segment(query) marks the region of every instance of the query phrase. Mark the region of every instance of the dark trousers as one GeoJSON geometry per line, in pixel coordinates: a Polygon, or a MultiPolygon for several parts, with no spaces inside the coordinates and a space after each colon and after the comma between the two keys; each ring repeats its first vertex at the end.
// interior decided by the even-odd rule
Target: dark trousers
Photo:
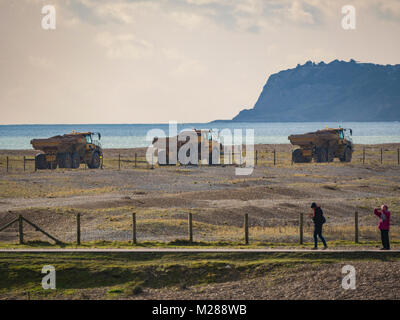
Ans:
{"type": "Polygon", "coordinates": [[[326,242],[323,236],[322,235],[322,224],[314,224],[314,235],[313,233],[314,241],[314,246],[317,247],[318,245],[318,237],[319,237],[325,247],[327,246],[326,242]]]}
{"type": "Polygon", "coordinates": [[[381,236],[382,244],[383,248],[388,249],[390,249],[389,234],[389,230],[380,230],[381,232],[381,236]]]}

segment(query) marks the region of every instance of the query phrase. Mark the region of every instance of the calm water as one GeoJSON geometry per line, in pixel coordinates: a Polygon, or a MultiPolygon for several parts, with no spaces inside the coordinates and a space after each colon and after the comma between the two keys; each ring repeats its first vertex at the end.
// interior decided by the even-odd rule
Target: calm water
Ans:
{"type": "MultiPolygon", "coordinates": [[[[45,138],[71,132],[72,130],[81,131],[93,131],[102,133],[102,144],[104,148],[121,148],[144,147],[150,145],[146,138],[147,132],[152,129],[162,129],[168,136],[168,124],[93,124],[91,125],[0,125],[0,149],[31,149],[30,140],[34,138],[45,138]]],[[[319,122],[273,123],[221,123],[203,124],[190,123],[186,124],[178,124],[178,132],[182,129],[191,129],[196,128],[200,129],[207,128],[222,129],[227,128],[232,129],[249,129],[251,128],[255,130],[255,143],[278,144],[290,143],[287,138],[290,134],[303,133],[317,130],[326,127],[336,127],[340,126],[353,129],[353,142],[359,144],[400,143],[400,122],[370,122],[326,123],[319,122]]]]}

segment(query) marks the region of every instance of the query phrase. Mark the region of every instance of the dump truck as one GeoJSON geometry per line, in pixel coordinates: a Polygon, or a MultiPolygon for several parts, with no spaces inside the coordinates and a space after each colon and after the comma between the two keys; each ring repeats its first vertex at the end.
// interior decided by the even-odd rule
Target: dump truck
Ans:
{"type": "Polygon", "coordinates": [[[315,162],[332,162],[335,158],[339,158],[341,162],[351,162],[353,150],[352,135],[352,129],[336,128],[326,128],[315,132],[311,132],[303,134],[290,135],[288,138],[292,144],[301,147],[294,150],[292,154],[292,159],[294,163],[310,163],[313,158],[315,162]]]}
{"type": "Polygon", "coordinates": [[[45,139],[34,139],[30,141],[31,144],[35,150],[39,150],[42,152],[35,156],[35,168],[41,170],[45,169],[68,168],[79,168],[81,163],[87,164],[88,168],[93,169],[99,168],[102,162],[103,154],[101,144],[100,145],[101,134],[96,132],[73,132],[69,134],[60,135],[45,139]]]}
{"type": "MultiPolygon", "coordinates": [[[[171,158],[172,151],[179,155],[179,150],[190,141],[190,137],[198,136],[193,147],[197,149],[197,159],[194,159],[186,164],[195,165],[200,163],[202,154],[207,155],[208,165],[216,165],[220,163],[220,155],[223,148],[222,144],[218,140],[217,134],[211,129],[195,129],[191,130],[180,132],[178,136],[162,138],[154,137],[152,144],[157,149],[158,157],[158,165],[175,165],[179,162],[177,154],[176,156],[176,161],[171,158]],[[185,139],[182,141],[182,137],[185,139]]],[[[186,157],[190,158],[190,148],[186,152],[186,157]]]]}

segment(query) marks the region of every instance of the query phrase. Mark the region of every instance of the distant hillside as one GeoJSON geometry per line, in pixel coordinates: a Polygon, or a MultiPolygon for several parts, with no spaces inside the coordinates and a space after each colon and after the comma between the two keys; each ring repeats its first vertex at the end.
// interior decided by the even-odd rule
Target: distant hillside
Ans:
{"type": "Polygon", "coordinates": [[[323,62],[316,64],[310,61],[293,69],[285,70],[270,76],[261,93],[253,109],[245,109],[231,120],[235,121],[367,121],[389,121],[400,120],[400,65],[379,65],[368,63],[358,63],[353,60],[349,62],[335,60],[328,64],[323,62]]]}

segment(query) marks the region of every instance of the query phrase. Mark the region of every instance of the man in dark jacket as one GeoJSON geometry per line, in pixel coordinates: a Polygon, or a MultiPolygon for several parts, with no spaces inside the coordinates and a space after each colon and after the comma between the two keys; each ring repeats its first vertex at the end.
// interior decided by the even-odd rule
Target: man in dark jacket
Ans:
{"type": "Polygon", "coordinates": [[[327,245],[325,240],[323,236],[322,235],[322,227],[326,220],[324,218],[322,209],[314,202],[310,205],[314,212],[312,216],[311,217],[314,223],[314,231],[313,235],[314,239],[314,250],[317,249],[318,245],[318,238],[316,237],[319,237],[325,247],[322,249],[327,249],[327,245]]]}

